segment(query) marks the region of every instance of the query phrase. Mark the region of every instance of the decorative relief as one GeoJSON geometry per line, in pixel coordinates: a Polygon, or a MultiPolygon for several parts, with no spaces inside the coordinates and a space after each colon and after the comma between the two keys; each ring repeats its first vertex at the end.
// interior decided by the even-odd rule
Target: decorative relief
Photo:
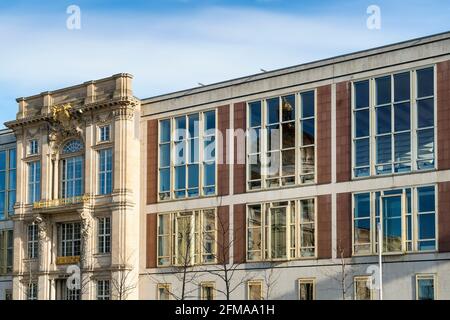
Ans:
{"type": "Polygon", "coordinates": [[[83,130],[81,127],[81,112],[80,114],[74,111],[74,110],[70,104],[65,104],[57,106],[51,106],[51,117],[49,121],[49,139],[50,147],[53,153],[56,153],[57,150],[62,141],[71,136],[80,136],[83,134],[83,130]]]}

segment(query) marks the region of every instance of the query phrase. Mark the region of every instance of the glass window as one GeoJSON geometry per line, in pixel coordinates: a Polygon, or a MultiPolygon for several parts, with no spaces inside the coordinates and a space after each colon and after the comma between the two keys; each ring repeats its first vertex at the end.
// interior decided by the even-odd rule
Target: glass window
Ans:
{"type": "Polygon", "coordinates": [[[28,258],[30,259],[34,259],[38,258],[38,248],[39,244],[38,231],[38,226],[35,224],[32,224],[28,225],[28,247],[27,245],[28,251],[28,258]]]}
{"type": "Polygon", "coordinates": [[[39,141],[35,139],[29,141],[28,150],[28,154],[30,155],[34,155],[39,154],[39,141]]]}
{"type": "Polygon", "coordinates": [[[102,254],[106,254],[111,252],[111,218],[108,217],[98,218],[98,253],[102,254]]]}
{"type": "Polygon", "coordinates": [[[0,151],[0,220],[6,219],[14,214],[14,207],[16,200],[16,149],[10,149],[8,150],[0,151]]]}
{"type": "Polygon", "coordinates": [[[12,272],[13,262],[13,241],[14,239],[13,234],[13,230],[0,230],[0,274],[4,274],[12,272]]]}
{"type": "Polygon", "coordinates": [[[435,121],[435,103],[433,82],[434,78],[434,68],[426,68],[389,75],[353,83],[353,163],[353,174],[355,178],[368,176],[372,174],[378,175],[409,172],[413,170],[425,170],[434,169],[435,165],[434,125],[435,121]],[[412,96],[411,87],[417,86],[416,95],[412,96]],[[375,96],[372,104],[370,96],[375,96]],[[415,72],[418,77],[412,77],[415,72]],[[374,123],[373,129],[369,124],[374,123]],[[369,151],[373,149],[374,155],[369,151]],[[372,148],[371,143],[376,143],[372,148]]]}
{"type": "Polygon", "coordinates": [[[257,281],[251,280],[253,281],[248,281],[247,286],[248,296],[248,300],[263,300],[263,294],[262,281],[257,281]]]}
{"type": "Polygon", "coordinates": [[[299,300],[307,301],[310,300],[315,300],[315,280],[313,279],[299,279],[298,283],[299,289],[299,300]]]}
{"type": "Polygon", "coordinates": [[[112,193],[113,183],[112,177],[113,171],[113,160],[112,162],[113,155],[112,148],[107,148],[109,149],[104,149],[99,151],[99,195],[106,195],[112,193]]]}
{"type": "Polygon", "coordinates": [[[171,293],[170,292],[170,285],[168,284],[158,284],[157,289],[158,296],[158,300],[170,300],[171,293]]]}
{"type": "Polygon", "coordinates": [[[159,121],[159,200],[165,200],[175,198],[197,197],[201,195],[215,195],[216,189],[216,111],[214,110],[159,121]],[[173,135],[171,129],[172,125],[174,129],[173,135]],[[204,150],[201,154],[199,150],[204,150]],[[200,181],[201,176],[204,178],[200,181]]]}
{"type": "Polygon", "coordinates": [[[31,282],[33,283],[29,283],[27,287],[27,300],[38,300],[38,283],[36,282],[31,282]]]}
{"type": "Polygon", "coordinates": [[[97,300],[110,300],[110,280],[98,280],[97,283],[97,300]]]}
{"type": "Polygon", "coordinates": [[[357,254],[370,253],[371,227],[371,208],[370,193],[364,193],[362,194],[356,194],[354,197],[354,252],[357,254]]]}
{"type": "Polygon", "coordinates": [[[40,184],[41,176],[41,168],[40,161],[36,161],[28,163],[28,202],[31,204],[40,200],[41,192],[40,184]]]}
{"type": "Polygon", "coordinates": [[[71,140],[63,146],[62,152],[63,154],[74,153],[83,151],[84,147],[82,142],[79,140],[71,140]]]}
{"type": "Polygon", "coordinates": [[[64,257],[80,256],[81,250],[81,227],[80,223],[63,223],[58,225],[59,251],[59,256],[64,257]]]}
{"type": "Polygon", "coordinates": [[[172,265],[185,266],[195,264],[215,263],[217,254],[216,251],[216,236],[217,232],[216,221],[216,211],[212,209],[206,209],[193,212],[188,212],[166,213],[158,214],[157,241],[157,262],[158,266],[167,266],[172,265]]]}
{"type": "Polygon", "coordinates": [[[111,127],[110,125],[104,125],[106,126],[101,126],[99,129],[99,141],[101,142],[105,142],[110,141],[111,127]]]}
{"type": "Polygon", "coordinates": [[[61,160],[62,164],[61,171],[61,198],[70,198],[82,195],[84,187],[83,182],[83,169],[84,169],[82,156],[74,156],[76,157],[71,157],[61,160]]]}
{"type": "Polygon", "coordinates": [[[214,287],[214,283],[202,283],[201,286],[201,299],[204,300],[214,300],[214,292],[215,288],[214,287]]]}
{"type": "Polygon", "coordinates": [[[372,300],[372,291],[369,286],[370,278],[371,277],[355,277],[354,280],[354,299],[357,300],[372,300]]]}
{"type": "Polygon", "coordinates": [[[419,300],[435,300],[436,298],[436,293],[435,276],[433,275],[416,275],[416,299],[419,300]]]}

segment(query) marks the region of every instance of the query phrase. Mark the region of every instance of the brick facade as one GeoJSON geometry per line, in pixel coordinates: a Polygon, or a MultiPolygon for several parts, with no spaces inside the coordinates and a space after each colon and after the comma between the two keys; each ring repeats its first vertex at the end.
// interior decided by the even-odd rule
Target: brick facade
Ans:
{"type": "Polygon", "coordinates": [[[316,128],[317,136],[317,183],[322,184],[331,183],[331,85],[325,85],[327,86],[322,86],[317,89],[317,130],[316,128]]]}
{"type": "Polygon", "coordinates": [[[230,178],[229,173],[229,166],[227,162],[227,151],[228,141],[227,130],[230,129],[230,109],[229,105],[225,105],[218,108],[218,126],[219,136],[217,141],[218,145],[218,157],[219,157],[217,170],[218,174],[217,180],[218,186],[218,195],[221,196],[229,195],[229,182],[230,178]]]}
{"type": "MultiPolygon", "coordinates": [[[[234,170],[234,177],[233,190],[234,194],[238,194],[245,193],[246,189],[246,169],[245,162],[246,152],[245,139],[241,142],[235,134],[234,141],[234,170]]],[[[246,127],[246,102],[242,102],[234,104],[234,127],[235,133],[239,130],[243,130],[245,133],[246,127]]]]}
{"type": "Polygon", "coordinates": [[[147,204],[152,204],[157,202],[157,197],[158,189],[157,185],[158,167],[158,120],[148,120],[147,123],[147,204]]]}
{"type": "Polygon", "coordinates": [[[342,82],[336,84],[336,178],[337,182],[341,182],[350,181],[351,177],[351,88],[350,82],[342,82]]]}
{"type": "Polygon", "coordinates": [[[437,149],[438,157],[437,166],[439,170],[443,170],[450,169],[450,61],[446,61],[437,64],[437,129],[437,149]]]}
{"type": "Polygon", "coordinates": [[[317,224],[318,232],[317,247],[318,245],[317,252],[318,258],[321,259],[331,258],[332,254],[332,250],[331,217],[331,195],[322,195],[317,197],[317,213],[318,219],[317,224]]]}
{"type": "Polygon", "coordinates": [[[338,258],[343,257],[351,257],[352,253],[352,193],[339,193],[336,198],[337,218],[337,240],[336,247],[337,251],[336,253],[338,258]]]}

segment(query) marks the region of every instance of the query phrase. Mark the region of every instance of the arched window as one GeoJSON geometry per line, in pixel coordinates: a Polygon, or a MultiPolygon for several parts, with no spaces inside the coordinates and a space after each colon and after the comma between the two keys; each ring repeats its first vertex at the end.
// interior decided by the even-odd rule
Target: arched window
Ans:
{"type": "Polygon", "coordinates": [[[60,174],[61,180],[61,198],[69,198],[83,195],[84,178],[83,180],[84,175],[83,154],[79,154],[84,151],[84,147],[83,143],[79,140],[71,140],[64,145],[62,149],[61,156],[61,170],[60,174]]]}

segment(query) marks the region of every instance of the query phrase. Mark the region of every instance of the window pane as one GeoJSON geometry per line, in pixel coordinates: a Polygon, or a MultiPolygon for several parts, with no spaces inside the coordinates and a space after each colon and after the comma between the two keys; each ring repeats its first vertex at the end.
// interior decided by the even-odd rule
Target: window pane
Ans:
{"type": "Polygon", "coordinates": [[[410,75],[409,71],[404,73],[394,75],[394,90],[395,102],[400,101],[409,100],[410,98],[410,75]]]}
{"type": "Polygon", "coordinates": [[[160,121],[160,142],[166,142],[170,141],[170,120],[162,120],[164,121],[160,121]]]}
{"type": "Polygon", "coordinates": [[[366,193],[362,194],[359,194],[355,195],[355,210],[354,214],[355,218],[370,217],[370,193],[366,193]]]}
{"type": "Polygon", "coordinates": [[[433,300],[435,299],[434,294],[434,283],[433,279],[420,279],[417,281],[418,287],[418,300],[433,300]]]}
{"type": "Polygon", "coordinates": [[[186,138],[186,120],[185,116],[181,116],[183,117],[176,118],[175,121],[175,128],[176,132],[175,133],[175,140],[182,140],[186,138]]]}
{"type": "Polygon", "coordinates": [[[311,145],[315,143],[315,136],[314,119],[310,119],[308,120],[302,120],[302,146],[311,145]]]}
{"type": "Polygon", "coordinates": [[[180,142],[176,142],[175,144],[174,157],[174,161],[175,165],[181,165],[186,163],[186,155],[185,153],[186,145],[184,141],[180,142]]]}
{"type": "Polygon", "coordinates": [[[248,217],[248,226],[251,227],[261,227],[261,206],[259,205],[248,206],[249,210],[248,217]]]}
{"type": "Polygon", "coordinates": [[[259,153],[260,151],[260,139],[261,129],[259,128],[255,129],[249,129],[249,153],[259,153]]]}
{"type": "Polygon", "coordinates": [[[287,121],[294,120],[295,118],[295,95],[288,95],[290,96],[286,96],[282,97],[282,121],[287,121]]]}
{"type": "Polygon", "coordinates": [[[261,101],[256,101],[258,102],[253,102],[249,104],[250,113],[249,117],[250,115],[249,123],[250,127],[256,127],[261,126],[261,101]]]}
{"type": "Polygon", "coordinates": [[[271,210],[271,244],[272,258],[276,259],[279,258],[286,258],[286,208],[275,208],[271,210]]]}
{"type": "Polygon", "coordinates": [[[302,112],[301,118],[313,117],[315,113],[314,112],[314,91],[308,91],[310,92],[305,92],[301,94],[302,112]]]}
{"type": "Polygon", "coordinates": [[[163,167],[170,166],[170,144],[165,144],[160,146],[160,167],[163,167]]]}
{"type": "Polygon", "coordinates": [[[394,144],[395,161],[410,161],[411,159],[411,148],[410,133],[408,132],[406,133],[396,134],[394,137],[394,144]]]}
{"type": "Polygon", "coordinates": [[[376,104],[379,105],[386,104],[391,102],[391,77],[389,76],[384,76],[386,77],[377,78],[376,81],[376,104]]]}
{"type": "Polygon", "coordinates": [[[268,127],[267,128],[267,148],[269,151],[272,150],[279,150],[280,148],[280,134],[281,134],[280,130],[279,125],[273,125],[268,127]]]}
{"type": "Polygon", "coordinates": [[[370,150],[369,145],[369,138],[365,139],[355,140],[355,166],[359,167],[362,166],[368,166],[369,164],[369,154],[370,150]]]}
{"type": "Polygon", "coordinates": [[[434,213],[432,214],[422,214],[418,215],[418,222],[419,236],[419,240],[422,239],[434,239],[435,237],[435,215],[434,213]]]}
{"type": "Polygon", "coordinates": [[[189,145],[189,163],[195,163],[199,161],[199,138],[194,138],[196,139],[191,139],[188,141],[189,145]]]}
{"type": "Polygon", "coordinates": [[[250,173],[250,180],[259,180],[261,177],[261,169],[260,156],[258,155],[253,155],[249,157],[250,173]]]}
{"type": "Polygon", "coordinates": [[[427,99],[423,100],[417,101],[418,115],[418,127],[421,128],[434,126],[434,99],[427,99]]]}
{"type": "Polygon", "coordinates": [[[355,236],[355,243],[357,244],[361,244],[370,243],[370,219],[358,219],[360,220],[355,220],[354,228],[355,236]]]}
{"type": "Polygon", "coordinates": [[[210,137],[206,137],[204,141],[204,161],[211,161],[215,159],[215,136],[208,136],[210,137]]]}
{"type": "Polygon", "coordinates": [[[209,134],[214,134],[215,124],[215,111],[209,111],[204,113],[204,123],[205,121],[204,128],[206,133],[209,134]]]}
{"type": "Polygon", "coordinates": [[[369,136],[369,109],[359,111],[355,112],[355,137],[362,137],[369,136]]]}
{"type": "Polygon", "coordinates": [[[419,189],[418,187],[418,192],[419,212],[430,212],[435,211],[435,188],[433,187],[420,187],[419,189]]]}
{"type": "Polygon", "coordinates": [[[379,107],[376,109],[377,129],[377,134],[389,133],[392,129],[391,124],[391,108],[392,107],[389,106],[385,107],[379,107]]]}
{"type": "Polygon", "coordinates": [[[295,146],[295,122],[288,122],[290,123],[286,123],[282,124],[282,148],[290,148],[295,146]]]}
{"type": "Polygon", "coordinates": [[[408,103],[402,103],[400,104],[396,104],[394,107],[395,127],[395,131],[399,131],[410,130],[411,127],[410,122],[410,104],[408,103]]]}
{"type": "Polygon", "coordinates": [[[369,106],[369,81],[367,80],[365,81],[357,82],[354,84],[355,94],[355,107],[356,109],[365,108],[369,106]]]}
{"type": "Polygon", "coordinates": [[[314,199],[309,199],[305,200],[301,200],[301,221],[302,223],[313,222],[314,220],[314,211],[315,213],[314,206],[314,199]]]}
{"type": "Polygon", "coordinates": [[[5,170],[6,168],[6,151],[1,151],[0,154],[0,170],[5,170]]]}
{"type": "Polygon", "coordinates": [[[305,147],[307,148],[302,148],[300,149],[301,163],[301,169],[300,169],[302,174],[307,173],[314,173],[315,161],[314,147],[305,147]]]}
{"type": "Polygon", "coordinates": [[[268,124],[275,123],[279,122],[279,98],[273,98],[267,100],[267,122],[268,124]]]}
{"type": "Polygon", "coordinates": [[[434,69],[432,68],[428,68],[426,69],[418,70],[417,73],[417,82],[418,98],[422,97],[433,96],[434,94],[434,69]]]}
{"type": "Polygon", "coordinates": [[[427,129],[429,130],[424,130],[420,131],[417,133],[418,145],[418,159],[432,159],[434,156],[434,129],[427,129]]]}
{"type": "Polygon", "coordinates": [[[198,137],[199,133],[199,115],[197,114],[192,114],[194,115],[189,115],[189,120],[188,118],[189,124],[189,138],[191,138],[198,137]]]}
{"type": "Polygon", "coordinates": [[[6,188],[6,171],[0,171],[0,190],[5,190],[6,188]]]}
{"type": "Polygon", "coordinates": [[[377,163],[389,163],[391,160],[391,137],[390,135],[388,136],[377,137],[376,142],[377,140],[377,163]]]}
{"type": "Polygon", "coordinates": [[[193,164],[195,165],[189,165],[188,168],[188,188],[197,188],[199,184],[199,165],[197,164],[193,164]]]}
{"type": "Polygon", "coordinates": [[[175,189],[180,190],[185,189],[186,183],[186,171],[185,166],[180,166],[182,167],[176,167],[175,170],[175,189]]]}
{"type": "Polygon", "coordinates": [[[215,185],[215,165],[213,162],[212,164],[208,164],[204,165],[204,185],[207,186],[215,185]]]}
{"type": "Polygon", "coordinates": [[[295,150],[285,150],[287,151],[282,151],[282,175],[285,176],[295,175],[295,150]]]}

